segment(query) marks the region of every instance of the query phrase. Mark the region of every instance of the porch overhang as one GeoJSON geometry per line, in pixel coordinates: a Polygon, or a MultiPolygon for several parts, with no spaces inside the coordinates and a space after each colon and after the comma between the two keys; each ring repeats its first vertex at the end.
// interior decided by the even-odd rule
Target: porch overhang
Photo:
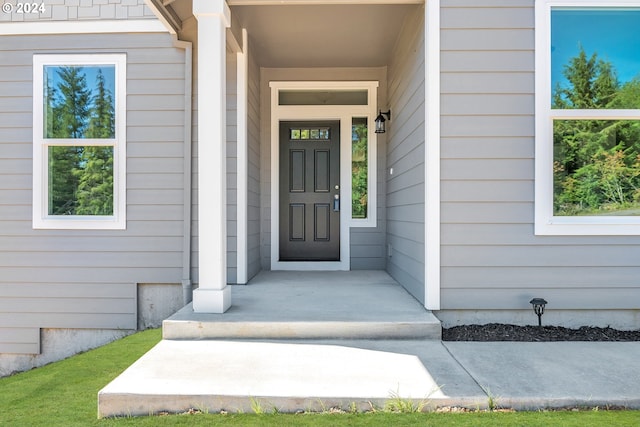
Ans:
{"type": "MultiPolygon", "coordinates": [[[[381,67],[389,64],[390,53],[396,48],[394,36],[400,31],[405,16],[420,9],[416,7],[426,2],[421,0],[226,0],[147,0],[174,34],[198,44],[198,51],[214,56],[224,64],[224,57],[229,51],[243,53],[247,45],[245,37],[251,37],[251,49],[261,67],[272,68],[366,67],[381,67]],[[223,32],[213,31],[201,22],[197,14],[211,22],[211,15],[202,13],[202,8],[213,8],[222,12],[214,14],[218,23],[227,29],[223,32]],[[320,19],[308,20],[311,9],[320,19]],[[198,22],[198,33],[193,33],[194,21],[198,22]]],[[[439,26],[440,0],[430,0],[424,6],[425,20],[425,142],[425,307],[437,311],[440,307],[440,116],[440,71],[439,58],[440,30],[439,26]]],[[[209,69],[210,57],[198,60],[197,76],[211,76],[221,88],[204,96],[200,86],[198,97],[198,113],[213,127],[219,127],[214,136],[209,135],[213,145],[223,150],[224,132],[226,125],[226,108],[224,104],[224,70],[213,72],[209,69]]],[[[215,253],[203,249],[208,238],[202,239],[209,221],[201,222],[199,255],[208,259],[225,260],[223,247],[216,249],[215,253]]],[[[217,186],[220,194],[215,204],[223,201],[226,166],[223,161],[216,173],[220,179],[217,186]]],[[[226,242],[224,224],[210,236],[209,243],[217,247],[226,242]]],[[[225,266],[216,262],[216,293],[224,289],[225,266]]],[[[217,222],[225,215],[219,206],[219,215],[207,216],[217,222]]],[[[203,145],[206,140],[199,136],[199,144],[203,145]]],[[[220,293],[219,298],[226,299],[226,293],[220,293]]],[[[203,153],[200,149],[199,155],[202,162],[203,153]]],[[[219,150],[215,156],[224,155],[219,150]]],[[[228,307],[226,302],[218,307],[228,307]]],[[[208,132],[199,128],[199,132],[208,132]]]]}

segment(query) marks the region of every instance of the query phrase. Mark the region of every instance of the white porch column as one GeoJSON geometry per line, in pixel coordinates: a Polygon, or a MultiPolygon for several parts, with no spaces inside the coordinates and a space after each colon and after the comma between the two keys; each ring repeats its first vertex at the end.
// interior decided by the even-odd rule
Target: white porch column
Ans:
{"type": "Polygon", "coordinates": [[[193,308],[195,312],[208,313],[224,313],[231,305],[231,288],[227,286],[226,227],[226,63],[226,28],[230,26],[230,10],[224,0],[193,0],[193,13],[198,22],[198,37],[197,41],[198,57],[198,206],[199,232],[199,288],[193,293],[193,308]]]}

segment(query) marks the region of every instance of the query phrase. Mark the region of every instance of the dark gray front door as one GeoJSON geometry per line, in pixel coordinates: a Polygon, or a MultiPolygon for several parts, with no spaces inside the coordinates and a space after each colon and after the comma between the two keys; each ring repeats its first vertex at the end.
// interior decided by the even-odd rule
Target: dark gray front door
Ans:
{"type": "Polygon", "coordinates": [[[281,261],[336,261],[340,259],[340,223],[339,176],[340,164],[339,122],[280,122],[280,169],[279,182],[280,196],[279,241],[281,261]]]}

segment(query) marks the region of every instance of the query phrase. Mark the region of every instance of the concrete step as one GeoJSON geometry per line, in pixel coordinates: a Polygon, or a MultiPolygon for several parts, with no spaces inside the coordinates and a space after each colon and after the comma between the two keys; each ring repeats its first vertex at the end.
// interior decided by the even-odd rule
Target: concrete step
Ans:
{"type": "Polygon", "coordinates": [[[206,314],[194,313],[190,304],[163,322],[163,338],[177,340],[186,339],[190,340],[199,339],[386,339],[418,339],[441,340],[441,323],[431,312],[424,311],[418,315],[407,315],[404,319],[358,320],[354,319],[334,320],[274,320],[270,319],[258,320],[245,320],[206,314]]]}
{"type": "Polygon", "coordinates": [[[251,281],[249,285],[232,286],[232,306],[225,314],[210,314],[194,313],[191,304],[163,322],[163,338],[168,339],[332,339],[426,339],[441,340],[441,322],[384,271],[351,271],[347,272],[262,272],[251,281]]]}

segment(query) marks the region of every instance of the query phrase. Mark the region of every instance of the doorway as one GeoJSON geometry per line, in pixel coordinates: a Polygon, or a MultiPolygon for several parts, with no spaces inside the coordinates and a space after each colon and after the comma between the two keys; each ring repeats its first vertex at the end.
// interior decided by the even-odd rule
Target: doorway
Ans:
{"type": "Polygon", "coordinates": [[[367,174],[355,189],[376,195],[376,138],[373,128],[376,106],[378,81],[272,81],[268,83],[270,88],[270,190],[270,254],[272,270],[325,271],[349,270],[351,261],[351,229],[357,227],[376,227],[376,199],[365,197],[357,192],[362,209],[354,214],[353,203],[353,170],[355,161],[361,168],[366,163],[367,174]],[[367,138],[358,138],[358,143],[354,145],[354,130],[360,129],[367,138]],[[365,149],[365,155],[353,147],[365,149]]]}
{"type": "Polygon", "coordinates": [[[280,261],[340,261],[340,121],[315,121],[311,122],[283,121],[280,125],[280,198],[279,257],[280,261]]]}

